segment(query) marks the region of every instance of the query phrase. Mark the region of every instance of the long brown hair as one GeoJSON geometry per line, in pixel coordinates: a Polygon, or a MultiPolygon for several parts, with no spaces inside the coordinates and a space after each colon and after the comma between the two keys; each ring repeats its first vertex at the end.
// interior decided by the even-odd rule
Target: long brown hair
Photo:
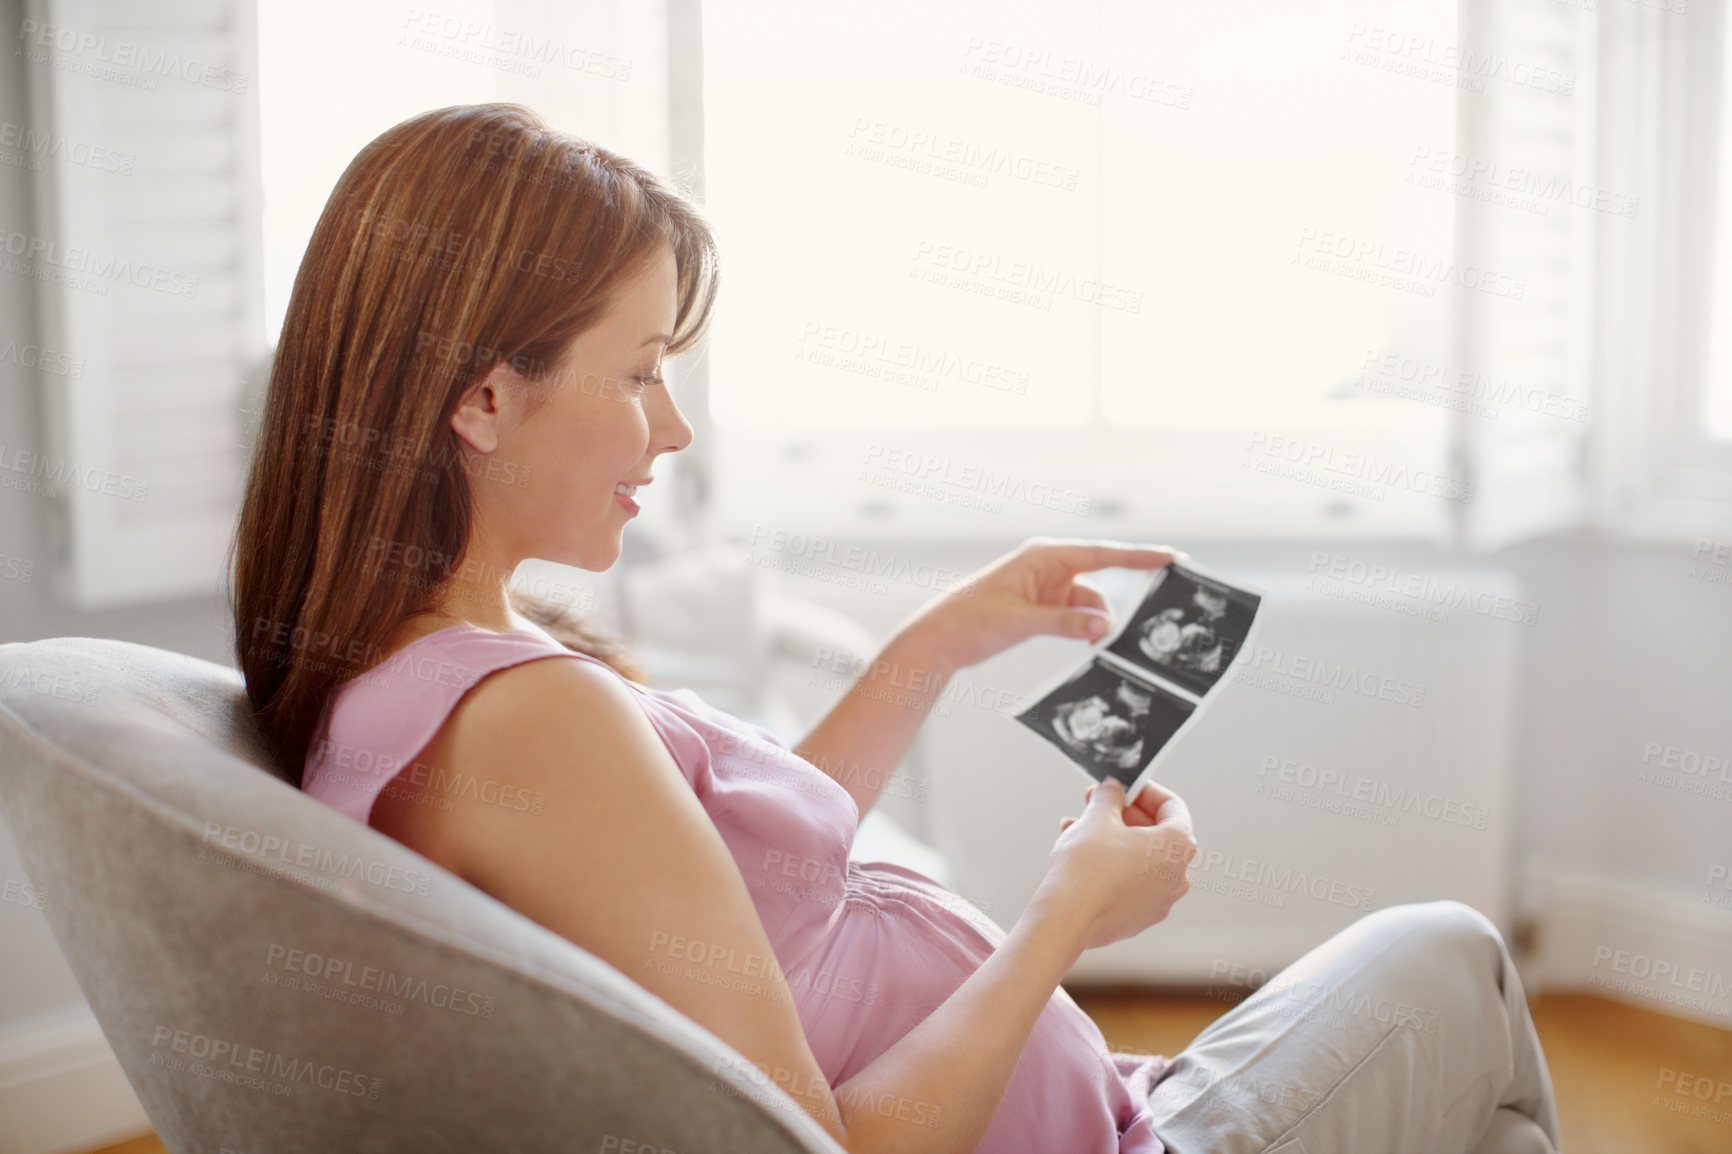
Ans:
{"type": "MultiPolygon", "coordinates": [[[[465,388],[503,361],[532,383],[545,381],[573,340],[603,316],[615,287],[637,273],[663,242],[671,244],[677,265],[677,315],[666,356],[692,348],[707,328],[719,276],[714,241],[702,214],[655,174],[612,151],[553,129],[520,104],[494,103],[436,109],[395,125],[364,147],[344,171],[320,216],[298,270],[278,342],[230,558],[236,652],[260,731],[296,784],[330,692],[385,657],[384,644],[405,620],[432,609],[464,558],[471,531],[470,478],[449,420],[465,388]]],[[[595,655],[636,680],[645,680],[619,641],[565,608],[512,593],[512,604],[572,648],[595,655]]]]}

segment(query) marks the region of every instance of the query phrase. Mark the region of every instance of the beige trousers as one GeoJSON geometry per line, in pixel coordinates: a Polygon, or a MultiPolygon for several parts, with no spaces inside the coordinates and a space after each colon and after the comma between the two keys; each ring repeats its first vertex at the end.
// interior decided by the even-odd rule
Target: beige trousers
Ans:
{"type": "Polygon", "coordinates": [[[1552,1154],[1559,1145],[1551,1080],[1516,971],[1500,933],[1484,915],[1457,901],[1438,901],[1389,907],[1366,916],[1299,959],[1198,1035],[1149,1095],[1155,1130],[1173,1154],[1552,1154]]]}

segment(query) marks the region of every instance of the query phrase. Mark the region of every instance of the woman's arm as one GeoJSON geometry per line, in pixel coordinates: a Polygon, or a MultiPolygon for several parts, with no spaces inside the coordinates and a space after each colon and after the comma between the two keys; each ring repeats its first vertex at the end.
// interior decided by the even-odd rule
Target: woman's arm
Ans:
{"type": "Polygon", "coordinates": [[[1081,574],[1111,566],[1147,569],[1167,565],[1176,554],[1165,547],[1133,546],[1111,541],[1034,537],[925,605],[897,628],[890,643],[816,728],[793,750],[844,785],[864,818],[950,676],[1037,633],[1091,640],[1104,636],[1111,624],[1107,601],[1081,574]]]}
{"type": "Polygon", "coordinates": [[[954,670],[932,652],[918,631],[905,628],[898,632],[844,695],[793,751],[838,782],[852,797],[862,819],[870,810],[954,670]]]}
{"type": "Polygon", "coordinates": [[[1037,1018],[1090,932],[1081,903],[1046,899],[1044,887],[995,954],[928,1018],[842,1087],[833,1092],[812,1054],[788,988],[735,861],[629,689],[605,671],[578,661],[549,658],[493,673],[466,696],[418,761],[446,769],[435,781],[497,781],[506,789],[546,795],[540,815],[453,797],[451,807],[393,800],[374,825],[604,960],[712,1032],[755,1064],[849,1150],[861,1154],[970,1154],[984,1135],[1037,1018]]]}

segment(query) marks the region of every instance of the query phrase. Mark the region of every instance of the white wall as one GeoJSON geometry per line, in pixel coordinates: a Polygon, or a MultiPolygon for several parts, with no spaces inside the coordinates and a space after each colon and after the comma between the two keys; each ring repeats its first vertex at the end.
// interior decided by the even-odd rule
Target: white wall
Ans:
{"type": "Polygon", "coordinates": [[[1526,577],[1542,604],[1542,619],[1535,632],[1518,751],[1521,826],[1529,854],[1566,869],[1582,870],[1698,902],[1710,864],[1732,857],[1732,801],[1714,802],[1636,780],[1646,742],[1653,741],[1723,755],[1732,751],[1732,588],[1685,576],[1692,564],[1689,546],[1595,544],[1584,542],[1526,546],[1512,551],[1508,560],[1526,577]]]}
{"type": "Polygon", "coordinates": [[[1543,606],[1530,655],[1516,757],[1519,817],[1525,869],[1520,896],[1542,929],[1531,967],[1542,980],[1622,997],[1662,1010],[1732,1028],[1732,804],[1732,637],[1732,567],[1693,560],[1696,543],[1644,545],[1585,541],[1526,546],[1511,552],[1510,561],[1530,582],[1543,606]],[[1640,778],[1645,770],[1661,770],[1668,758],[1691,764],[1686,753],[1721,759],[1718,771],[1672,774],[1672,781],[1717,788],[1711,797],[1640,778]],[[1649,974],[1665,964],[1676,972],[1665,978],[1649,974]]]}

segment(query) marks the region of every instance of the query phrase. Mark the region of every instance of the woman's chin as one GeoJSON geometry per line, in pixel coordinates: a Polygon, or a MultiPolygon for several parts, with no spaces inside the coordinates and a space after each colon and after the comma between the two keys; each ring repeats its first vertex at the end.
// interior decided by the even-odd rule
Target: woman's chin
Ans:
{"type": "Polygon", "coordinates": [[[591,572],[603,572],[611,568],[622,556],[622,532],[617,529],[602,540],[591,539],[561,548],[549,548],[543,552],[532,554],[532,558],[591,572]]]}

